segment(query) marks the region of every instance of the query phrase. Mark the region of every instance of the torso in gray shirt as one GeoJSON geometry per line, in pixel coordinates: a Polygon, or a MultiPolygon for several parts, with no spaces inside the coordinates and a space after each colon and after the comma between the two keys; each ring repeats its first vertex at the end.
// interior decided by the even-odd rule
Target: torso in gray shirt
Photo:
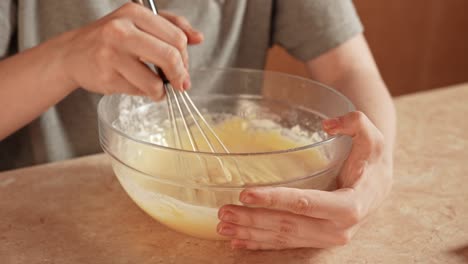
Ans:
{"type": "MultiPolygon", "coordinates": [[[[186,17],[193,25],[204,33],[206,39],[202,45],[189,47],[190,68],[209,67],[235,67],[263,69],[270,40],[284,47],[294,56],[304,61],[312,59],[324,52],[337,46],[363,30],[350,0],[193,0],[189,1],[177,0],[158,0],[159,7],[186,17]]],[[[98,140],[96,106],[100,96],[79,89],[71,94],[27,126],[0,143],[0,170],[60,160],[100,152],[98,140]]],[[[82,26],[107,14],[127,2],[123,0],[71,0],[67,1],[45,0],[1,0],[0,5],[0,58],[10,55],[16,50],[20,51],[34,46],[60,33],[82,26]]]]}

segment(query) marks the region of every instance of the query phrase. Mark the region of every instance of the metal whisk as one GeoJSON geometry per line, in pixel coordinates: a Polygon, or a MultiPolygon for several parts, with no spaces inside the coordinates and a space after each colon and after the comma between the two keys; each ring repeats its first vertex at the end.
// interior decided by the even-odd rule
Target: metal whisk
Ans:
{"type": "MultiPolygon", "coordinates": [[[[185,110],[192,120],[195,126],[200,133],[203,139],[212,153],[217,152],[214,145],[209,138],[207,134],[198,121],[200,120],[214,138],[217,143],[225,153],[230,153],[228,149],[202,114],[196,106],[186,91],[176,91],[172,86],[161,69],[153,64],[149,64],[149,67],[160,76],[163,81],[166,94],[166,98],[169,118],[175,139],[175,144],[177,148],[183,149],[183,145],[179,128],[176,116],[176,111],[178,112],[184,128],[186,130],[192,150],[198,152],[200,148],[196,141],[187,117],[183,109],[182,104],[185,108],[185,110]]],[[[155,1],[151,0],[131,0],[134,2],[142,5],[152,10],[155,15],[158,15],[158,10],[155,1]]],[[[232,175],[226,167],[221,159],[217,158],[222,169],[226,180],[231,181],[232,179],[232,175]]],[[[236,166],[238,168],[237,163],[236,166]]]]}

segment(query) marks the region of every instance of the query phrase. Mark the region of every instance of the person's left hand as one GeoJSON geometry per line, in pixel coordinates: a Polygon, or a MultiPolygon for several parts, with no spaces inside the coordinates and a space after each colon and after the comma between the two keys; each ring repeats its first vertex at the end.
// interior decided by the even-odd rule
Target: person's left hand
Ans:
{"type": "Polygon", "coordinates": [[[219,211],[218,216],[221,222],[217,226],[217,233],[230,238],[232,248],[243,248],[255,250],[262,249],[278,249],[310,247],[315,248],[324,248],[347,244],[365,219],[367,215],[379,206],[391,188],[392,182],[392,163],[391,152],[384,148],[384,139],[382,134],[362,112],[352,112],[342,117],[323,121],[323,128],[330,134],[342,134],[352,136],[353,146],[349,156],[345,162],[338,177],[338,189],[330,192],[326,191],[297,189],[280,187],[245,189],[240,195],[240,201],[247,206],[225,205],[219,211]]]}

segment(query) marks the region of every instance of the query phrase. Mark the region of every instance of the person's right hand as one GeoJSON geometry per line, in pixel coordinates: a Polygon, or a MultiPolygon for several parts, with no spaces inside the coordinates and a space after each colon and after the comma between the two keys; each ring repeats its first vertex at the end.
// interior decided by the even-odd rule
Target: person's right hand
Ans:
{"type": "Polygon", "coordinates": [[[82,87],[90,91],[104,94],[121,93],[150,96],[153,100],[161,100],[164,96],[163,81],[143,63],[148,62],[161,68],[175,89],[182,90],[188,89],[191,85],[188,70],[188,61],[187,44],[199,44],[203,39],[202,34],[191,27],[187,20],[169,13],[161,13],[161,16],[156,16],[148,9],[135,3],[127,3],[112,13],[89,25],[67,33],[61,37],[60,59],[67,77],[74,88],[82,87]]]}

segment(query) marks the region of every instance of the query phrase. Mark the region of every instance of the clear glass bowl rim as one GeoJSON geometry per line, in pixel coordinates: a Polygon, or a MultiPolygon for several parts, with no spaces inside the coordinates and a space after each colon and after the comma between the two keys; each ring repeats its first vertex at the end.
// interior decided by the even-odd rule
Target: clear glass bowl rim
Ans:
{"type": "MultiPolygon", "coordinates": [[[[112,131],[127,139],[137,143],[152,147],[166,151],[170,151],[180,153],[191,153],[195,155],[210,156],[217,157],[228,156],[233,158],[242,156],[271,155],[281,154],[300,151],[320,146],[334,141],[343,136],[338,134],[321,141],[310,144],[308,144],[298,147],[289,149],[264,152],[244,153],[227,153],[195,151],[186,149],[179,149],[161,145],[138,139],[119,130],[114,127],[109,120],[105,120],[103,117],[104,106],[103,106],[105,99],[111,96],[105,96],[101,98],[98,104],[98,117],[99,121],[112,131]]],[[[213,72],[213,71],[224,72],[230,71],[260,74],[268,73],[304,81],[320,86],[336,94],[348,104],[348,107],[352,112],[355,108],[351,101],[345,96],[343,94],[332,88],[319,82],[306,78],[290,74],[280,72],[263,70],[236,68],[202,68],[189,72],[191,73],[202,72],[206,71],[213,72]]]]}

